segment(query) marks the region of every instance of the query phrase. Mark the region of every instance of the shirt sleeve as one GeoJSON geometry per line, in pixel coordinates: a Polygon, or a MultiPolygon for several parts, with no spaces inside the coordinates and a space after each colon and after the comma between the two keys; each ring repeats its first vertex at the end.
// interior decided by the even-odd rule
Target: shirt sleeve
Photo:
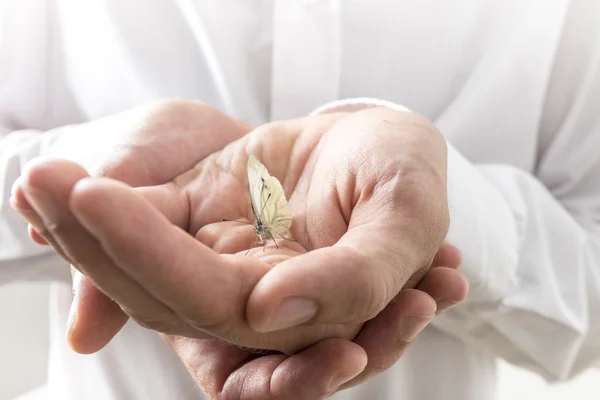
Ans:
{"type": "Polygon", "coordinates": [[[69,273],[66,263],[55,254],[50,247],[37,245],[32,242],[27,233],[27,225],[12,208],[9,203],[11,188],[16,180],[20,175],[24,165],[31,159],[44,153],[45,141],[41,132],[28,130],[8,133],[0,137],[0,285],[17,280],[37,281],[60,280],[68,279],[69,273]]]}
{"type": "Polygon", "coordinates": [[[472,282],[471,294],[464,304],[439,316],[434,323],[440,328],[513,363],[536,372],[549,381],[568,379],[599,363],[600,359],[600,111],[600,28],[597,3],[574,2],[566,18],[561,40],[557,49],[539,129],[537,163],[531,173],[506,165],[473,165],[451,147],[449,161],[449,184],[452,225],[448,239],[465,250],[464,271],[472,282]]]}
{"type": "MultiPolygon", "coordinates": [[[[600,357],[600,111],[600,26],[591,24],[587,27],[567,22],[557,54],[540,128],[538,162],[532,173],[507,165],[481,165],[470,162],[452,144],[448,142],[448,191],[451,222],[447,240],[463,252],[462,272],[469,278],[471,286],[467,301],[435,318],[432,325],[511,363],[538,373],[548,381],[565,380],[599,363],[600,357]]],[[[363,106],[381,105],[405,111],[404,107],[372,99],[351,99],[325,105],[315,112],[355,110],[363,106]]],[[[585,21],[581,15],[570,15],[570,22],[585,21]]]]}
{"type": "MultiPolygon", "coordinates": [[[[132,111],[114,115],[87,123],[72,124],[44,131],[40,130],[21,129],[10,131],[5,128],[0,128],[10,132],[0,136],[0,284],[15,280],[70,280],[69,268],[65,268],[65,263],[50,247],[35,245],[28,236],[27,225],[9,203],[12,187],[29,161],[38,157],[50,157],[70,160],[84,167],[90,174],[94,174],[106,159],[115,154],[124,132],[138,120],[137,113],[132,111]]],[[[139,112],[144,113],[144,107],[139,107],[139,112]]]]}
{"type": "MultiPolygon", "coordinates": [[[[0,0],[0,285],[17,280],[70,280],[70,274],[65,262],[48,247],[35,245],[28,236],[27,225],[11,207],[9,201],[13,184],[21,174],[26,163],[37,156],[48,156],[69,159],[82,165],[90,171],[94,169],[98,161],[115,143],[119,132],[98,122],[93,124],[81,123],[83,119],[69,90],[65,76],[61,69],[60,49],[53,47],[52,6],[53,2],[33,0],[0,0]]],[[[107,124],[115,122],[126,115],[111,117],[107,124]]]]}

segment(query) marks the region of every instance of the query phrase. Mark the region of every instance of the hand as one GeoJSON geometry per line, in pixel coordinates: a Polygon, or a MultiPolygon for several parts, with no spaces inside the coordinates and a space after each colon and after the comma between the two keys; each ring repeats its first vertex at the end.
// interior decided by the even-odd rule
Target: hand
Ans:
{"type": "Polygon", "coordinates": [[[436,309],[433,299],[445,299],[438,302],[437,313],[463,300],[467,289],[467,283],[456,270],[461,262],[460,252],[445,242],[440,248],[431,269],[419,284],[417,289],[403,289],[392,303],[376,317],[367,323],[353,342],[339,339],[326,339],[294,355],[272,354],[262,355],[242,350],[221,340],[200,340],[177,336],[162,335],[164,339],[174,348],[197,383],[214,399],[305,399],[310,400],[326,398],[337,391],[355,386],[390,368],[404,353],[420,330],[431,318],[436,309]]]}
{"type": "MultiPolygon", "coordinates": [[[[201,159],[250,131],[252,127],[225,115],[210,106],[199,102],[168,99],[74,127],[83,136],[99,136],[108,131],[112,132],[111,136],[120,138],[108,154],[96,156],[100,164],[93,174],[110,177],[134,186],[147,186],[165,183],[192,167],[201,159]]],[[[97,242],[91,241],[68,209],[67,200],[74,181],[81,169],[54,169],[54,161],[37,160],[29,164],[30,170],[14,183],[10,203],[29,224],[29,234],[34,241],[41,245],[51,244],[57,252],[71,264],[102,262],[102,257],[95,259],[94,255],[101,253],[97,242]],[[45,215],[35,210],[25,196],[24,185],[25,181],[32,181],[34,186],[30,195],[39,206],[46,209],[45,215]],[[80,232],[82,241],[74,243],[68,239],[77,236],[80,232]]],[[[69,343],[75,351],[82,353],[92,353],[102,349],[123,326],[129,318],[116,303],[96,288],[92,282],[72,267],[73,287],[76,294],[73,302],[69,335],[69,343]]]]}
{"type": "MultiPolygon", "coordinates": [[[[34,170],[32,172],[36,170],[34,168],[34,170]]],[[[40,172],[39,168],[38,171],[39,172],[40,172]]],[[[234,239],[234,241],[232,243],[236,241],[234,239]]],[[[64,173],[63,176],[65,176],[64,173]]],[[[270,166],[269,168],[271,169],[270,166]]],[[[35,175],[34,173],[33,175],[35,175]]],[[[71,178],[73,178],[72,176],[71,178]]],[[[42,169],[43,171],[43,168],[42,169]]],[[[67,175],[68,175],[68,174],[67,173],[67,175]]],[[[158,193],[158,192],[157,191],[157,193],[158,193]]],[[[166,192],[165,191],[165,193],[166,193],[166,192]]],[[[68,194],[68,193],[67,192],[67,194],[68,194]]],[[[156,199],[155,198],[155,200],[156,200],[156,199]]],[[[159,202],[160,204],[160,201],[159,202]]],[[[464,288],[464,285],[463,286],[464,288]]],[[[459,298],[459,300],[460,300],[460,299],[459,298]]]]}

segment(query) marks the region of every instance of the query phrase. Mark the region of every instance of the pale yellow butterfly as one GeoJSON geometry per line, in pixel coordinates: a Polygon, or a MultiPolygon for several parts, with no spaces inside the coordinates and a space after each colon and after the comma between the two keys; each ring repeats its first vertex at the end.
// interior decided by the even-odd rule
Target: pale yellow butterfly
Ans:
{"type": "MultiPolygon", "coordinates": [[[[238,221],[244,223],[254,226],[254,231],[259,238],[252,243],[246,254],[257,245],[264,247],[269,239],[273,240],[277,248],[280,248],[274,238],[279,237],[286,240],[295,241],[284,236],[289,230],[292,223],[292,214],[289,209],[281,183],[275,177],[270,175],[265,166],[252,155],[248,159],[248,189],[250,193],[250,204],[254,218],[254,223],[238,221]]],[[[227,221],[224,217],[220,221],[227,221]]]]}
{"type": "Polygon", "coordinates": [[[248,182],[252,212],[255,220],[254,226],[254,230],[259,239],[253,243],[250,249],[257,245],[265,245],[269,239],[273,240],[278,248],[275,238],[278,237],[288,240],[285,236],[291,226],[292,220],[292,215],[289,210],[287,200],[282,186],[278,179],[270,175],[265,166],[261,163],[252,155],[250,155],[247,164],[248,182]]]}

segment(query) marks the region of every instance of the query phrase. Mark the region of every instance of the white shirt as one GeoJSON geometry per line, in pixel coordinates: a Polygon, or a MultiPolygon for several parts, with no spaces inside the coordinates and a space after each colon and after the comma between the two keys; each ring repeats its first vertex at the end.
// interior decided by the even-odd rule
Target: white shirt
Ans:
{"type": "MultiPolygon", "coordinates": [[[[49,249],[32,244],[23,223],[8,204],[10,188],[26,162],[39,154],[60,155],[90,166],[100,149],[111,144],[110,132],[80,135],[76,125],[164,97],[197,98],[253,124],[305,115],[328,102],[355,97],[379,98],[403,105],[433,120],[449,141],[450,240],[464,252],[463,272],[470,278],[471,291],[467,302],[437,318],[393,368],[361,386],[335,395],[335,399],[413,399],[476,400],[493,398],[497,357],[527,368],[550,380],[568,379],[600,360],[600,0],[461,1],[357,0],[95,0],[0,0],[0,225],[0,284],[19,279],[68,281],[68,267],[49,249]]],[[[50,399],[202,399],[201,393],[170,349],[153,333],[131,323],[99,354],[88,356],[76,355],[65,345],[64,326],[71,299],[69,284],[54,284],[51,302],[51,349],[46,397],[50,399]]]]}

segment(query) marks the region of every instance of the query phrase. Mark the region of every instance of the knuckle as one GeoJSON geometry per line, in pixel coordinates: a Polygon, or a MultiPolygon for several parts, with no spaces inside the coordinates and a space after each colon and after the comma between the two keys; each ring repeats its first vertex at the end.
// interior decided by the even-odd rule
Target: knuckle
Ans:
{"type": "Polygon", "coordinates": [[[255,135],[259,136],[263,140],[267,140],[273,138],[277,138],[281,137],[282,123],[277,121],[273,122],[269,122],[255,129],[255,135]]]}
{"type": "MultiPolygon", "coordinates": [[[[392,290],[390,290],[390,283],[385,281],[378,284],[372,282],[368,285],[362,297],[362,301],[356,301],[362,303],[362,305],[356,305],[359,315],[354,316],[353,320],[361,323],[370,320],[378,315],[387,305],[387,303],[395,296],[386,294],[392,290]],[[381,288],[386,288],[382,292],[381,288]],[[390,297],[387,300],[386,297],[390,297]]],[[[383,277],[379,278],[383,281],[383,277]]]]}
{"type": "Polygon", "coordinates": [[[237,391],[231,390],[225,390],[225,391],[218,394],[214,396],[214,400],[239,400],[243,399],[242,395],[236,390],[237,391]]]}
{"type": "Polygon", "coordinates": [[[144,129],[150,129],[159,132],[164,132],[164,128],[171,130],[178,127],[181,129],[191,128],[200,121],[209,121],[222,115],[218,110],[208,104],[194,100],[172,99],[161,99],[150,106],[146,123],[143,125],[144,129]]]}
{"type": "Polygon", "coordinates": [[[58,220],[50,222],[46,222],[43,229],[38,232],[43,238],[49,242],[58,253],[65,256],[75,264],[86,264],[89,262],[87,253],[80,251],[78,242],[73,239],[73,225],[67,221],[58,219],[58,220]]]}
{"type": "Polygon", "coordinates": [[[204,110],[205,111],[210,110],[213,108],[204,102],[188,100],[173,98],[160,99],[151,107],[151,111],[155,114],[159,115],[180,116],[188,115],[192,111],[204,110]]]}
{"type": "Polygon", "coordinates": [[[259,389],[256,385],[257,382],[253,380],[251,375],[247,372],[243,372],[241,376],[234,380],[235,384],[228,384],[226,383],[222,390],[213,397],[219,400],[240,400],[260,398],[263,399],[274,399],[270,394],[264,394],[269,392],[267,388],[262,388],[263,395],[259,397],[257,394],[257,389],[259,389]]]}
{"type": "Polygon", "coordinates": [[[404,343],[398,343],[397,348],[386,349],[389,351],[380,351],[374,356],[369,358],[369,362],[367,367],[364,373],[370,378],[385,372],[391,368],[400,358],[404,351],[398,349],[404,349],[404,343]]]}
{"type": "Polygon", "coordinates": [[[352,266],[353,270],[351,274],[357,278],[354,282],[355,288],[349,291],[349,297],[344,307],[346,317],[344,323],[363,323],[375,317],[386,307],[389,302],[395,295],[390,293],[394,291],[393,287],[397,286],[381,273],[373,273],[373,270],[367,257],[353,250],[355,260],[346,264],[352,266]],[[386,288],[382,292],[381,288],[386,288]]]}
{"type": "Polygon", "coordinates": [[[154,315],[147,313],[142,312],[122,307],[125,313],[131,317],[136,323],[146,329],[152,330],[167,334],[176,334],[179,330],[178,325],[173,322],[171,318],[163,315],[154,315]]]}
{"type": "Polygon", "coordinates": [[[410,167],[403,167],[387,180],[388,198],[394,208],[399,208],[401,213],[407,217],[417,220],[424,239],[428,238],[435,242],[441,242],[448,232],[450,221],[446,185],[445,180],[439,178],[436,171],[429,172],[410,167]]]}
{"type": "Polygon", "coordinates": [[[229,323],[227,316],[232,315],[229,313],[218,313],[212,318],[206,315],[198,315],[193,311],[190,313],[182,310],[181,315],[182,321],[194,329],[216,335],[237,343],[244,338],[243,336],[239,337],[240,333],[229,323]],[[220,315],[217,319],[216,315],[220,315]]]}
{"type": "Polygon", "coordinates": [[[55,221],[47,221],[44,223],[44,227],[39,233],[44,236],[51,235],[56,237],[60,237],[65,236],[68,232],[68,230],[63,222],[64,221],[57,220],[55,221]]]}
{"type": "Polygon", "coordinates": [[[383,357],[380,359],[374,361],[369,367],[369,377],[373,377],[385,372],[398,360],[392,359],[391,355],[387,357],[383,357]]]}

